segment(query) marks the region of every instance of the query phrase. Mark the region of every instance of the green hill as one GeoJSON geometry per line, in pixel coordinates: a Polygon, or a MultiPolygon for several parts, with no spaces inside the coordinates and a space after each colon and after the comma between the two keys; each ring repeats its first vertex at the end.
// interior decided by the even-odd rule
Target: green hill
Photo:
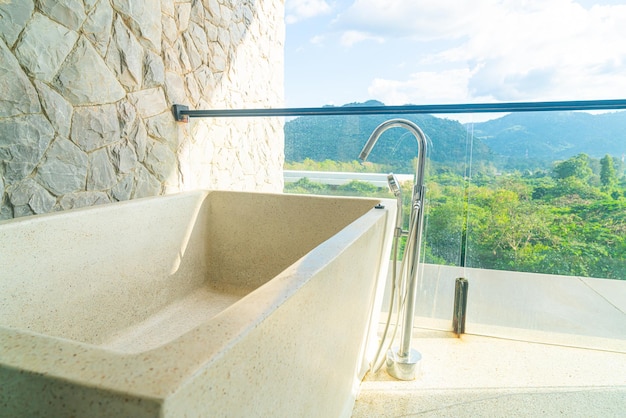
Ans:
{"type": "MultiPolygon", "coordinates": [[[[288,121],[285,125],[285,157],[288,162],[301,161],[307,158],[319,161],[328,159],[338,161],[352,161],[357,159],[362,148],[369,136],[380,123],[393,118],[402,118],[415,122],[423,131],[430,141],[429,157],[432,161],[443,162],[464,162],[466,157],[466,143],[468,139],[465,127],[457,121],[435,117],[430,115],[366,115],[358,116],[350,115],[348,116],[333,116],[301,117],[288,121]]],[[[411,162],[417,155],[417,142],[411,134],[402,129],[389,129],[379,140],[368,160],[379,163],[410,167],[411,162]]],[[[478,140],[474,145],[474,158],[486,158],[489,150],[478,140]]],[[[353,103],[345,106],[383,106],[381,102],[371,101],[364,103],[353,103]]]]}
{"type": "MultiPolygon", "coordinates": [[[[566,159],[583,152],[597,159],[607,154],[621,159],[626,152],[626,112],[617,112],[595,115],[582,112],[526,112],[510,114],[494,120],[473,124],[471,131],[474,137],[470,138],[467,127],[457,121],[428,115],[379,115],[319,116],[299,117],[285,123],[285,157],[287,162],[297,162],[308,158],[314,160],[352,161],[357,159],[359,152],[371,133],[380,123],[392,118],[403,118],[415,122],[424,132],[430,141],[429,160],[451,166],[458,166],[465,162],[471,145],[473,162],[488,161],[504,169],[545,167],[554,161],[566,159]]],[[[389,165],[411,171],[411,162],[417,155],[416,141],[407,131],[400,129],[391,129],[383,135],[371,153],[370,161],[389,165]]],[[[352,103],[344,106],[385,106],[377,100],[363,103],[352,103]]]]}
{"type": "Polygon", "coordinates": [[[607,154],[620,158],[626,153],[626,112],[617,112],[594,115],[582,112],[532,112],[528,113],[513,113],[494,120],[474,124],[474,135],[481,140],[496,154],[524,159],[537,159],[545,161],[562,160],[581,153],[585,153],[592,157],[600,158],[607,154]]]}

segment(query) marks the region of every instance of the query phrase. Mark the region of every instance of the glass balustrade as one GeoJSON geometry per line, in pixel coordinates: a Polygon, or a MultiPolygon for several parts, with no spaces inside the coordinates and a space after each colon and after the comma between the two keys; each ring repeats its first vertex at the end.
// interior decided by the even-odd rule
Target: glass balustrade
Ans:
{"type": "MultiPolygon", "coordinates": [[[[626,118],[625,101],[560,102],[561,106],[543,103],[523,107],[490,105],[458,105],[452,108],[424,107],[388,107],[356,105],[341,115],[341,108],[313,108],[303,112],[233,115],[256,118],[284,116],[285,159],[285,192],[340,195],[394,197],[386,188],[386,174],[391,171],[399,176],[405,203],[404,217],[407,224],[417,146],[414,138],[402,129],[391,129],[383,134],[365,164],[357,160],[359,152],[373,130],[383,121],[398,117],[414,121],[431,141],[426,172],[426,210],[415,326],[451,330],[455,280],[461,276],[469,281],[466,333],[622,351],[626,352],[626,118]]],[[[216,117],[233,117],[227,112],[216,117]]]]}

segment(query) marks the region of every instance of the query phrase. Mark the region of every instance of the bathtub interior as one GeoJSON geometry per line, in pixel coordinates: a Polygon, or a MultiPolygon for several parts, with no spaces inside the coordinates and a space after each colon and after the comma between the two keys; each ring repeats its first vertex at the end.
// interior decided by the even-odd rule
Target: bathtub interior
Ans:
{"type": "Polygon", "coordinates": [[[353,199],[215,191],[185,193],[165,198],[150,198],[98,207],[0,222],[0,326],[76,341],[122,352],[139,352],[153,348],[172,340],[222,311],[265,283],[330,237],[370,210],[379,201],[374,199],[353,199]]]}

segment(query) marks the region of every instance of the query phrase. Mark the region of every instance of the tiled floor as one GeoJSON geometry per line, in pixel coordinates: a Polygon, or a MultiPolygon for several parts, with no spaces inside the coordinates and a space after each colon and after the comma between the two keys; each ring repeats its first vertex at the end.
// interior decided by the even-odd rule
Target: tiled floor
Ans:
{"type": "Polygon", "coordinates": [[[416,329],[412,346],[422,354],[421,376],[410,382],[398,381],[388,376],[384,369],[373,375],[368,374],[362,383],[352,418],[420,417],[626,417],[626,354],[469,335],[457,338],[451,333],[416,329]]]}

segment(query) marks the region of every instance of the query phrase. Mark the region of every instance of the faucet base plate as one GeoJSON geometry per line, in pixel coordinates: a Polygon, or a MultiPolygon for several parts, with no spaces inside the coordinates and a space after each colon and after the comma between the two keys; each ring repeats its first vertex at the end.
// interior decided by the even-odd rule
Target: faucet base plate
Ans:
{"type": "Polygon", "coordinates": [[[386,361],[387,373],[393,377],[400,380],[414,380],[421,371],[421,363],[422,355],[417,351],[412,348],[407,356],[400,356],[398,348],[393,348],[387,352],[386,361]]]}

